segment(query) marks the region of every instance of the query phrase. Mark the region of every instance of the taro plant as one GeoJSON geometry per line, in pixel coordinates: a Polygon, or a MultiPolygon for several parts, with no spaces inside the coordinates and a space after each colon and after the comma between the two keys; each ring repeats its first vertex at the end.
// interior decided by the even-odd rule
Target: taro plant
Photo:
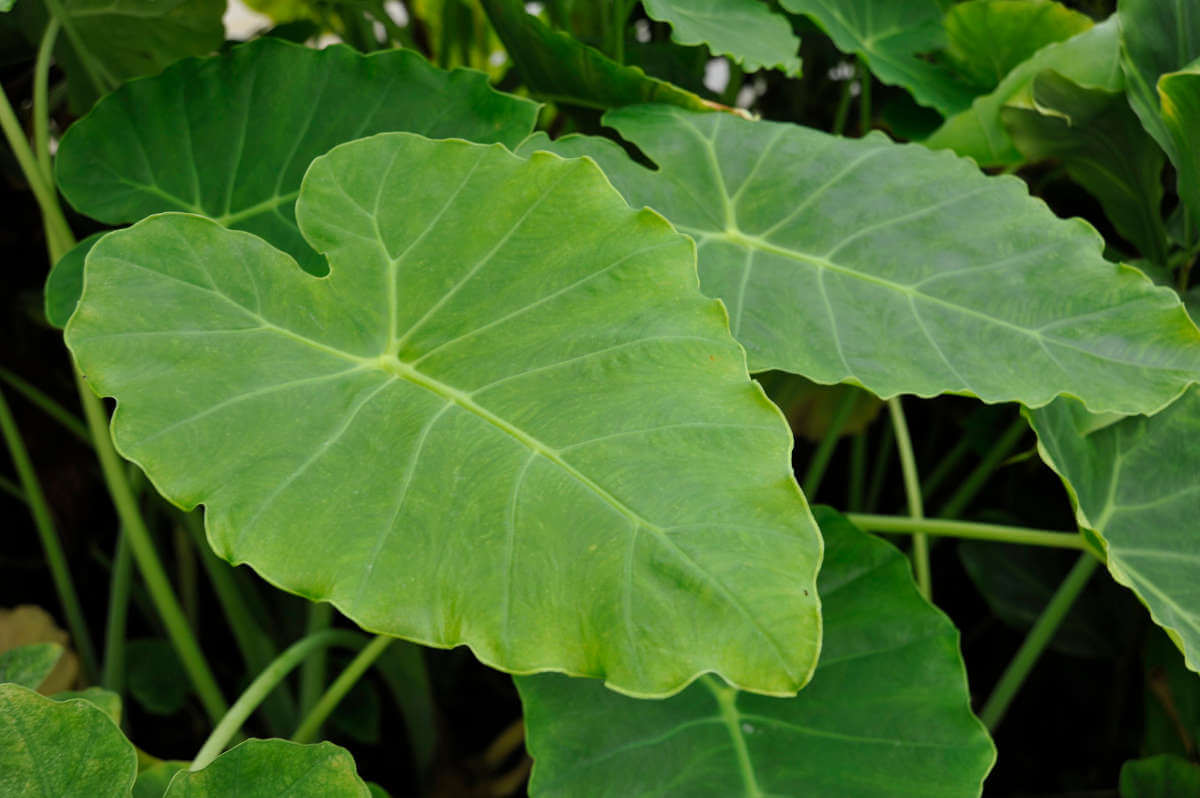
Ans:
{"type": "Polygon", "coordinates": [[[35,224],[11,217],[10,359],[0,422],[15,473],[0,485],[32,529],[11,546],[0,604],[50,605],[67,628],[31,605],[0,613],[0,793],[6,796],[426,795],[856,797],[1082,794],[1183,797],[1200,791],[1200,387],[1200,338],[1192,273],[1200,245],[1200,10],[1168,0],[1057,3],[1052,0],[778,0],[257,2],[253,36],[226,26],[250,9],[213,2],[18,0],[0,18],[5,50],[0,108],[11,180],[35,224]]]}

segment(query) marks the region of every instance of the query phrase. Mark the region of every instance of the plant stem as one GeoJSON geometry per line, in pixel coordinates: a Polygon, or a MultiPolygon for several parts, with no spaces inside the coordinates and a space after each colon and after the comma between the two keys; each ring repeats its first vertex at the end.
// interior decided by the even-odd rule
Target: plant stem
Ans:
{"type": "MultiPolygon", "coordinates": [[[[900,397],[896,396],[888,400],[888,406],[891,417],[901,464],[909,514],[912,519],[920,521],[924,515],[919,478],[910,436],[900,397]]],[[[932,594],[928,538],[924,532],[914,531],[912,537],[912,558],[919,590],[926,599],[931,599],[932,594]]]]}
{"type": "Polygon", "coordinates": [[[867,512],[873,512],[878,503],[891,460],[892,449],[894,445],[895,438],[892,426],[888,424],[882,428],[882,441],[876,454],[876,459],[872,469],[870,482],[864,506],[867,512]]]}
{"type": "Polygon", "coordinates": [[[119,694],[123,693],[125,670],[125,645],[127,614],[132,582],[132,565],[131,552],[126,534],[123,529],[118,532],[117,543],[113,558],[110,584],[103,667],[102,686],[119,694]]]}
{"type": "Polygon", "coordinates": [[[203,769],[217,757],[228,743],[238,732],[244,722],[255,709],[293,669],[313,651],[334,645],[355,648],[362,646],[362,635],[346,630],[327,629],[314,635],[306,636],[283,652],[265,669],[255,679],[220,720],[194,759],[189,769],[194,772],[203,769]]]}
{"type": "Polygon", "coordinates": [[[79,653],[85,675],[93,682],[99,674],[95,653],[78,596],[75,590],[65,555],[48,505],[18,428],[2,392],[0,392],[0,427],[38,532],[59,600],[62,606],[75,648],[79,653]]]}
{"type": "Polygon", "coordinates": [[[852,439],[851,447],[850,472],[847,507],[852,511],[857,511],[861,509],[863,500],[866,466],[867,442],[867,435],[864,431],[852,439]]]}
{"type": "Polygon", "coordinates": [[[803,491],[810,501],[815,497],[827,467],[845,426],[857,404],[858,394],[855,389],[847,387],[845,395],[837,406],[829,427],[813,455],[803,481],[803,491]]]}
{"type": "Polygon", "coordinates": [[[33,90],[33,125],[34,153],[42,172],[43,179],[48,187],[54,184],[49,148],[49,120],[48,79],[53,49],[60,27],[59,19],[52,17],[48,23],[40,44],[35,64],[33,90]]]}
{"type": "Polygon", "coordinates": [[[871,91],[872,75],[869,68],[863,60],[859,58],[858,63],[859,67],[860,87],[859,105],[860,115],[860,136],[865,136],[870,130],[872,126],[872,108],[871,91]]]}
{"type": "Polygon", "coordinates": [[[1010,424],[972,472],[940,509],[937,515],[944,517],[957,517],[966,509],[991,476],[1016,446],[1027,431],[1026,421],[1019,417],[1010,424]]]}
{"type": "Polygon", "coordinates": [[[971,448],[966,436],[962,437],[955,445],[922,480],[922,492],[923,498],[928,499],[935,493],[937,489],[954,470],[965,456],[969,453],[971,448]]]}
{"type": "Polygon", "coordinates": [[[53,191],[53,187],[44,180],[42,172],[25,136],[18,119],[2,87],[0,87],[0,126],[28,183],[41,209],[47,230],[51,259],[55,261],[70,249],[73,238],[53,191]]]}
{"type": "Polygon", "coordinates": [[[842,82],[843,83],[831,130],[834,135],[841,135],[844,131],[852,98],[851,91],[853,85],[855,81],[853,74],[842,82]]]}
{"type": "Polygon", "coordinates": [[[144,523],[120,459],[113,446],[103,405],[76,368],[76,382],[103,475],[120,521],[127,536],[136,562],[173,645],[211,720],[215,722],[226,713],[226,704],[210,668],[188,624],[156,551],[149,531],[144,523]]]}
{"type": "Polygon", "coordinates": [[[0,477],[0,490],[10,495],[21,502],[28,503],[28,500],[24,492],[19,485],[3,477],[0,477]]]}
{"type": "Polygon", "coordinates": [[[1012,701],[1078,596],[1100,562],[1086,553],[1081,556],[1053,596],[1043,612],[1029,632],[1017,653],[1004,672],[980,713],[980,718],[990,731],[994,731],[1003,718],[1012,701]]]}
{"type": "Polygon", "coordinates": [[[301,723],[292,736],[292,741],[300,743],[310,743],[317,735],[321,726],[345,695],[372,664],[396,638],[377,634],[356,656],[324,693],[301,723]]]}
{"type": "MultiPolygon", "coordinates": [[[[317,703],[325,686],[326,672],[326,652],[322,649],[304,661],[300,675],[299,708],[301,715],[307,715],[317,703]]],[[[306,635],[312,635],[330,627],[333,616],[333,606],[325,602],[311,602],[307,608],[307,622],[306,635]]]]}
{"type": "Polygon", "coordinates": [[[1012,544],[1073,549],[1092,553],[1098,560],[1103,561],[1103,556],[1095,550],[1081,534],[1076,533],[1051,531],[1021,527],[944,519],[915,519],[898,516],[848,513],[846,517],[861,530],[889,534],[910,534],[919,530],[929,535],[992,541],[1012,544]]]}
{"type": "Polygon", "coordinates": [[[86,426],[80,419],[48,395],[8,369],[0,367],[0,378],[6,382],[15,390],[81,440],[90,446],[92,442],[86,426]]]}

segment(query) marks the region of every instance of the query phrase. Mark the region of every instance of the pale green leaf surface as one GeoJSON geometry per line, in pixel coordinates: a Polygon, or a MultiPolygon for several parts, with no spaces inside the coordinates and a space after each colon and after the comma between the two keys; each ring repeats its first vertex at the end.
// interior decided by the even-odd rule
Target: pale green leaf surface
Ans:
{"type": "Polygon", "coordinates": [[[276,739],[260,740],[252,739],[241,743],[218,757],[206,767],[198,771],[181,770],[172,778],[163,798],[285,798],[370,798],[368,788],[358,775],[354,760],[348,751],[329,742],[307,745],[276,739]]]}
{"type": "Polygon", "coordinates": [[[583,43],[564,31],[553,30],[539,19],[528,14],[521,0],[479,0],[529,89],[538,97],[555,102],[601,109],[650,102],[669,104],[696,110],[704,110],[716,106],[689,91],[649,76],[639,68],[621,65],[598,50],[583,43]]]}
{"type": "Polygon", "coordinates": [[[458,137],[485,143],[500,142],[513,147],[530,133],[536,118],[536,104],[491,89],[484,74],[468,70],[442,71],[411,51],[393,50],[364,56],[340,44],[319,51],[267,37],[236,47],[223,56],[182,61],[155,78],[130,83],[103,101],[64,135],[56,160],[56,178],[65,197],[80,212],[109,224],[131,223],[159,211],[186,211],[208,216],[229,227],[252,232],[296,258],[305,269],[317,275],[326,272],[326,261],[305,243],[295,223],[294,203],[309,162],[338,144],[380,132],[408,131],[436,138],[458,137]]]}
{"type": "Polygon", "coordinates": [[[994,89],[1013,69],[1030,58],[1044,46],[1067,39],[1091,28],[1094,24],[1088,16],[1052,0],[969,0],[951,7],[944,19],[947,41],[946,53],[956,67],[984,90],[994,89]]]}
{"type": "Polygon", "coordinates": [[[1189,667],[1200,672],[1200,544],[1200,446],[1200,388],[1194,388],[1154,417],[1135,416],[1097,428],[1092,417],[1076,402],[1064,399],[1028,414],[1039,439],[1038,447],[1043,460],[1061,476],[1071,497],[1079,525],[1099,535],[1105,546],[1109,571],[1118,582],[1132,589],[1149,609],[1152,618],[1170,634],[1183,651],[1189,667]]]}
{"type": "Polygon", "coordinates": [[[1179,71],[1165,74],[1159,78],[1157,86],[1165,131],[1173,143],[1173,162],[1176,167],[1178,192],[1192,213],[1193,219],[1200,224],[1200,60],[1179,71]]]}
{"type": "Polygon", "coordinates": [[[63,647],[56,643],[34,643],[16,647],[0,654],[0,683],[13,683],[35,690],[50,674],[64,653],[63,647]]]}
{"type": "Polygon", "coordinates": [[[1033,78],[1047,70],[1054,70],[1082,87],[1119,93],[1124,88],[1124,78],[1120,69],[1117,17],[1113,17],[1065,41],[1045,46],[1010,72],[994,91],[976,98],[969,108],[951,117],[923,143],[933,149],[950,149],[963,156],[971,157],[981,166],[1008,166],[1022,163],[1024,159],[1004,128],[1001,112],[1007,104],[1027,102],[1031,95],[1033,78]]]}
{"type": "Polygon", "coordinates": [[[800,42],[788,20],[775,12],[761,0],[644,0],[645,12],[651,19],[671,24],[673,41],[685,45],[705,45],[713,55],[727,55],[749,72],[765,68],[778,68],[790,75],[800,74],[801,65],[798,53],[800,42]]]}
{"type": "Polygon", "coordinates": [[[543,675],[517,679],[525,708],[529,749],[535,761],[530,795],[578,798],[679,795],[694,798],[745,796],[805,798],[955,798],[977,795],[996,753],[981,723],[973,716],[955,626],[918,595],[907,560],[891,545],[861,532],[829,508],[817,507],[815,511],[828,545],[818,584],[823,598],[825,642],[814,680],[796,698],[769,698],[736,692],[710,676],[664,702],[637,701],[610,692],[594,681],[543,675]]]}
{"type": "Polygon", "coordinates": [[[946,66],[917,56],[942,49],[946,43],[942,11],[936,0],[781,0],[782,7],[791,12],[808,16],[827,33],[841,52],[855,53],[865,59],[873,74],[883,83],[903,87],[920,104],[937,109],[945,116],[967,109],[978,90],[946,66]]]}
{"type": "Polygon", "coordinates": [[[118,728],[102,710],[85,700],[54,701],[16,684],[0,684],[0,795],[24,798],[128,798],[136,776],[137,764],[135,750],[118,728]]]}
{"type": "Polygon", "coordinates": [[[654,160],[658,170],[643,169],[609,141],[572,136],[550,144],[544,136],[531,138],[520,151],[549,147],[563,155],[593,155],[632,205],[655,208],[698,243],[702,290],[726,302],[734,335],[747,349],[751,371],[786,370],[823,383],[853,382],[883,397],[906,393],[930,396],[947,392],[972,394],[988,402],[1015,401],[1038,407],[1061,393],[1082,398],[1092,409],[1149,413],[1166,405],[1200,375],[1200,334],[1171,290],[1155,286],[1136,270],[1103,260],[1101,237],[1082,220],[1060,220],[1015,177],[984,177],[971,162],[915,145],[896,145],[879,134],[855,141],[788,124],[750,122],[720,114],[693,114],[661,105],[610,111],[603,120],[654,160]]]}
{"type": "Polygon", "coordinates": [[[1191,0],[1120,0],[1117,15],[1120,21],[1121,65],[1127,82],[1129,102],[1147,130],[1165,151],[1177,170],[1180,194],[1189,205],[1193,219],[1200,223],[1200,174],[1197,174],[1200,142],[1196,128],[1183,127],[1184,119],[1168,113],[1167,104],[1173,104],[1176,98],[1167,93],[1173,89],[1193,92],[1191,103],[1196,105],[1194,79],[1185,78],[1173,87],[1170,79],[1165,87],[1160,81],[1163,77],[1187,68],[1191,72],[1200,58],[1200,6],[1191,0]]]}
{"type": "Polygon", "coordinates": [[[119,400],[113,434],[120,452],[143,467],[163,494],[185,508],[205,503],[209,540],[226,560],[249,563],[276,585],[316,600],[329,600],[363,627],[437,646],[468,644],[485,663],[514,672],[549,670],[604,677],[617,689],[650,696],[670,693],[709,669],[743,687],[782,695],[805,684],[815,663],[820,628],[814,578],[820,539],[790,471],[791,437],[781,416],[747,375],[743,352],[729,334],[724,309],[698,292],[692,244],[651,211],[630,211],[592,163],[544,154],[525,161],[500,148],[385,133],[336,148],[310,166],[296,211],[304,234],[334,265],[328,278],[313,278],[259,239],[186,214],[157,216],[100,240],[87,259],[84,296],[67,329],[67,341],[92,385],[119,400]]]}
{"type": "Polygon", "coordinates": [[[1160,755],[1143,759],[1128,761],[1121,768],[1119,798],[1183,798],[1200,795],[1200,765],[1178,756],[1160,755]]]}
{"type": "Polygon", "coordinates": [[[1050,70],[1034,78],[1032,107],[1009,106],[1001,111],[1005,125],[1016,146],[1029,161],[1053,158],[1062,162],[1071,178],[1090,192],[1099,202],[1119,233],[1135,245],[1144,257],[1161,266],[1167,262],[1167,233],[1161,217],[1163,153],[1153,139],[1147,134],[1121,94],[1083,88],[1050,70]]]}

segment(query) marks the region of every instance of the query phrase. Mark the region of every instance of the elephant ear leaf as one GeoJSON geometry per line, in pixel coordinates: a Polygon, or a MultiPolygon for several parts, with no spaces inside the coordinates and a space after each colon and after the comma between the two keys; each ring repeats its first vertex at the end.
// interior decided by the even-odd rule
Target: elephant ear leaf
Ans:
{"type": "Polygon", "coordinates": [[[542,136],[524,144],[521,153],[547,146],[564,155],[592,155],[631,204],[652,207],[697,241],[702,290],[728,305],[733,333],[747,349],[751,371],[785,370],[822,383],[852,382],[884,398],[905,392],[927,396],[950,392],[1040,407],[1062,393],[1081,398],[1093,411],[1155,412],[1200,378],[1200,334],[1172,290],[1154,285],[1137,270],[1104,260],[1100,235],[1082,220],[1060,220],[1016,178],[983,176],[973,162],[913,145],[897,145],[879,133],[856,141],[789,124],[744,121],[726,114],[695,114],[663,106],[637,106],[608,112],[603,121],[638,147],[658,168],[645,169],[608,140],[572,136],[550,144],[542,136]]]}
{"type": "Polygon", "coordinates": [[[790,471],[791,436],[780,413],[747,374],[743,351],[729,334],[725,310],[698,290],[693,245],[651,210],[631,211],[592,162],[544,154],[521,160],[503,149],[394,132],[341,145],[311,164],[296,207],[300,230],[332,263],[328,277],[316,278],[260,239],[192,215],[164,214],[104,237],[87,256],[83,297],[65,332],[68,344],[94,388],[119,401],[112,429],[119,451],[142,467],[164,495],[185,508],[204,503],[209,542],[228,561],[249,563],[272,583],[313,599],[330,601],[363,627],[437,646],[469,645],[485,663],[514,672],[553,670],[602,677],[624,692],[652,696],[673,693],[701,672],[714,671],[740,687],[775,694],[792,693],[806,682],[815,663],[820,632],[814,574],[820,557],[820,536],[790,471]]]}
{"type": "Polygon", "coordinates": [[[516,679],[525,709],[529,749],[535,761],[530,792],[535,798],[646,795],[682,795],[699,798],[752,795],[804,798],[921,798],[978,795],[996,752],[981,723],[972,715],[964,668],[953,623],[919,596],[906,559],[891,545],[863,533],[832,509],[814,508],[828,547],[818,584],[824,600],[825,646],[811,685],[794,698],[771,698],[740,693],[708,675],[680,694],[658,702],[639,701],[615,694],[594,681],[547,674],[516,679]]]}
{"type": "Polygon", "coordinates": [[[1200,582],[1200,531],[1195,524],[1200,515],[1200,450],[1194,445],[1200,430],[1200,388],[1193,388],[1163,411],[1151,417],[1135,416],[1105,424],[1073,400],[1061,399],[1044,408],[1029,413],[1042,459],[1062,477],[1072,500],[1080,527],[1098,537],[1106,551],[1108,568],[1116,581],[1130,588],[1147,607],[1153,620],[1163,627],[1181,649],[1188,667],[1200,672],[1200,597],[1194,587],[1200,582]]]}
{"type": "Polygon", "coordinates": [[[800,43],[786,17],[776,13],[761,0],[646,0],[644,4],[650,19],[669,23],[672,27],[672,37],[677,43],[685,45],[706,45],[713,55],[726,55],[749,72],[765,68],[778,68],[790,75],[799,75],[801,65],[797,53],[800,43]]]}
{"type": "Polygon", "coordinates": [[[306,745],[278,739],[262,740],[251,738],[220,755],[205,767],[196,771],[180,770],[171,779],[163,798],[222,798],[235,795],[240,798],[367,798],[372,794],[358,775],[354,760],[347,750],[328,742],[306,745]]]}
{"type": "Polygon", "coordinates": [[[109,716],[87,700],[76,698],[64,701],[54,701],[17,684],[0,684],[0,795],[27,798],[128,798],[137,774],[137,759],[135,750],[109,716]]]}

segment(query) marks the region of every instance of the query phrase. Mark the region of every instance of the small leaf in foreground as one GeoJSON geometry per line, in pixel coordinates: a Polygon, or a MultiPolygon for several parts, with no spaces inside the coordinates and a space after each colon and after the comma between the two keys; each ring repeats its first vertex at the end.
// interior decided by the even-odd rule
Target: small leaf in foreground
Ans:
{"type": "Polygon", "coordinates": [[[749,73],[764,68],[779,68],[789,75],[799,75],[801,66],[798,54],[800,43],[786,17],[777,13],[761,0],[644,0],[646,14],[652,19],[671,24],[672,39],[682,45],[706,45],[713,55],[727,55],[749,73]]]}
{"type": "Polygon", "coordinates": [[[753,691],[790,695],[807,681],[816,658],[819,624],[815,580],[820,538],[790,471],[791,437],[781,416],[747,375],[743,351],[729,334],[724,309],[698,291],[692,244],[651,211],[631,211],[592,162],[544,154],[523,161],[503,149],[396,133],[348,143],[313,161],[296,209],[302,232],[333,264],[328,278],[314,278],[261,240],[192,215],[161,215],[104,237],[88,255],[84,296],[66,331],[67,342],[93,387],[120,402],[112,423],[118,450],[143,468],[163,494],[186,509],[204,503],[209,541],[226,560],[249,563],[272,583],[315,600],[329,600],[364,628],[439,646],[468,644],[485,663],[517,673],[550,670],[604,677],[617,689],[640,695],[669,695],[706,670],[753,691]]]}
{"type": "Polygon", "coordinates": [[[859,531],[827,507],[813,509],[827,541],[826,557],[819,579],[825,625],[825,644],[814,680],[796,697],[783,699],[741,694],[708,675],[677,696],[661,701],[639,701],[615,694],[594,681],[547,675],[517,678],[525,709],[529,748],[535,761],[530,795],[571,797],[665,795],[723,798],[735,795],[784,795],[794,798],[959,798],[978,794],[996,752],[980,722],[973,716],[954,624],[918,595],[907,560],[892,546],[859,531]]]}
{"type": "Polygon", "coordinates": [[[304,745],[277,739],[262,740],[250,739],[222,754],[206,767],[198,771],[180,770],[172,779],[163,798],[224,798],[235,795],[240,798],[368,798],[370,794],[366,785],[359,777],[353,758],[345,749],[328,742],[304,745]]]}
{"type": "Polygon", "coordinates": [[[55,643],[36,643],[25,645],[0,653],[0,683],[14,683],[35,691],[50,674],[64,653],[63,647],[55,643]]]}
{"type": "Polygon", "coordinates": [[[0,684],[0,795],[27,798],[125,798],[129,795],[137,773],[137,758],[133,747],[103,711],[87,701],[78,699],[57,702],[15,684],[0,684]]]}
{"type": "Polygon", "coordinates": [[[1080,397],[1094,410],[1155,412],[1200,378],[1200,334],[1172,290],[1155,286],[1135,269],[1103,260],[1101,236],[1082,220],[1060,220],[1015,177],[986,177],[969,161],[913,145],[896,145],[878,133],[856,141],[789,124],[745,121],[725,114],[695,114],[664,106],[639,106],[608,112],[603,121],[639,147],[658,168],[644,169],[608,140],[571,136],[549,144],[543,133],[524,143],[521,153],[548,147],[563,155],[592,155],[631,204],[652,207],[697,241],[702,290],[726,302],[734,335],[746,347],[751,371],[782,369],[822,383],[853,382],[879,395],[965,393],[990,402],[1015,401],[1038,407],[1061,393],[1080,397]]]}
{"type": "Polygon", "coordinates": [[[1166,409],[1151,417],[1137,416],[1099,427],[1078,402],[1062,399],[1029,414],[1043,460],[1063,479],[1071,498],[1079,525],[1099,536],[1106,550],[1108,567],[1116,581],[1133,590],[1146,606],[1155,622],[1164,627],[1183,652],[1190,669],[1200,671],[1200,569],[1200,530],[1195,523],[1200,516],[1200,449],[1194,444],[1200,435],[1200,388],[1193,388],[1166,409]]]}

